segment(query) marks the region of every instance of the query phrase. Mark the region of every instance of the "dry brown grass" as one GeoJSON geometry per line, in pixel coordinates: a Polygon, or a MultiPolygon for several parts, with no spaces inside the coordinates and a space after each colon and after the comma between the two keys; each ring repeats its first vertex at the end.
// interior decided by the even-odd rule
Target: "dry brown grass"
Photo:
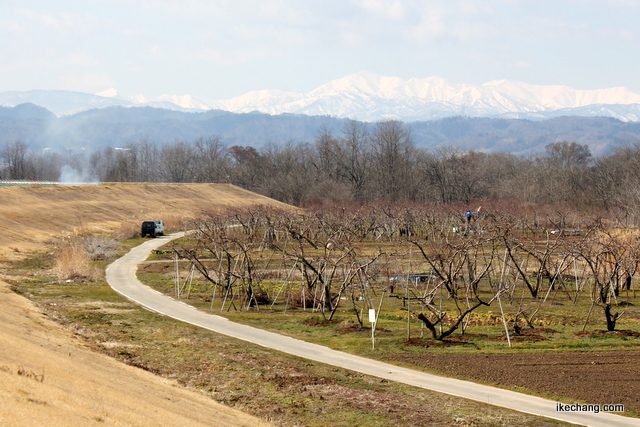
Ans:
{"type": "Polygon", "coordinates": [[[113,235],[115,239],[121,240],[125,240],[132,239],[140,235],[141,229],[140,224],[132,222],[122,223],[117,229],[114,230],[113,235]]]}
{"type": "Polygon", "coordinates": [[[41,248],[43,243],[62,236],[72,236],[96,233],[101,234],[111,234],[117,238],[135,236],[139,231],[141,221],[149,219],[160,219],[165,222],[168,231],[180,230],[183,223],[198,216],[201,212],[219,210],[230,207],[241,207],[263,205],[291,208],[287,205],[228,184],[104,184],[95,186],[67,187],[0,187],[0,251],[11,253],[41,248]]]}
{"type": "Polygon", "coordinates": [[[110,259],[117,251],[121,247],[120,243],[112,238],[103,235],[91,234],[75,236],[63,238],[56,242],[54,254],[55,262],[53,271],[60,278],[64,280],[81,279],[96,280],[100,275],[99,270],[91,264],[94,261],[102,261],[110,259]]]}
{"type": "MultiPolygon", "coordinates": [[[[30,301],[9,291],[7,284],[0,280],[0,337],[0,380],[4,386],[0,398],[0,425],[14,426],[157,425],[209,425],[228,426],[267,425],[262,421],[218,404],[198,394],[187,391],[145,372],[127,366],[87,350],[74,336],[40,314],[30,301]],[[42,382],[34,381],[29,374],[44,378],[42,382]]],[[[230,185],[202,184],[111,184],[85,187],[0,187],[0,253],[5,258],[21,258],[26,251],[42,249],[48,241],[56,246],[56,267],[58,275],[65,278],[90,277],[96,273],[90,266],[90,261],[107,257],[114,239],[139,235],[140,221],[148,219],[162,219],[167,225],[168,231],[179,230],[183,221],[198,216],[200,212],[234,206],[268,205],[287,206],[230,185]]]]}
{"type": "Polygon", "coordinates": [[[0,396],[0,426],[47,426],[52,427],[83,426],[148,426],[152,425],[173,426],[262,426],[268,423],[219,404],[200,394],[178,387],[176,383],[161,379],[145,371],[125,365],[103,355],[90,351],[86,345],[69,331],[62,328],[37,311],[29,300],[10,291],[5,283],[0,280],[0,334],[2,341],[0,348],[0,381],[2,385],[0,396]]]}
{"type": "Polygon", "coordinates": [[[94,280],[98,277],[98,273],[96,269],[90,265],[91,258],[83,243],[82,239],[74,238],[66,238],[58,246],[56,251],[54,271],[62,280],[69,280],[78,278],[85,279],[90,279],[94,280]]]}

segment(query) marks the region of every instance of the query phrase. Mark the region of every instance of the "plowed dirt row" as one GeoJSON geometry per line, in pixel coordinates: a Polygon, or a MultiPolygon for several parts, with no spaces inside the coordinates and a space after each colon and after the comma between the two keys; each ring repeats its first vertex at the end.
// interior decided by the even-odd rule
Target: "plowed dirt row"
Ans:
{"type": "Polygon", "coordinates": [[[469,379],[505,387],[515,386],[552,396],[560,396],[599,405],[622,404],[625,410],[640,413],[640,351],[613,351],[609,352],[584,352],[517,354],[460,354],[388,355],[391,359],[435,370],[447,375],[469,379]]]}

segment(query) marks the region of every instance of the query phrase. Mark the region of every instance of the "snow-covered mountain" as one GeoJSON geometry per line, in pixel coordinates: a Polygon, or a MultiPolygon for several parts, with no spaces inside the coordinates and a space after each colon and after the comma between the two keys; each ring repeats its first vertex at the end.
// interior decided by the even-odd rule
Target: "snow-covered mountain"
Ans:
{"type": "Polygon", "coordinates": [[[328,83],[306,94],[272,90],[254,91],[234,98],[222,100],[205,100],[187,95],[183,96],[167,95],[151,98],[142,95],[128,96],[119,94],[114,88],[94,95],[75,92],[55,91],[0,92],[0,105],[13,106],[28,102],[44,107],[58,115],[67,115],[83,110],[113,105],[130,106],[146,106],[187,111],[204,111],[214,109],[240,113],[257,111],[274,115],[286,113],[310,115],[323,115],[369,121],[391,118],[407,121],[422,121],[454,116],[544,119],[566,115],[615,117],[624,121],[640,121],[640,95],[622,87],[596,90],[579,90],[564,86],[542,86],[504,80],[489,82],[481,85],[455,84],[438,77],[405,80],[395,77],[386,77],[364,71],[328,83]]]}
{"type": "Polygon", "coordinates": [[[291,113],[311,115],[326,115],[370,121],[386,118],[395,118],[407,121],[427,120],[459,115],[477,117],[543,118],[572,114],[572,109],[581,109],[582,114],[604,114],[626,120],[638,121],[638,111],[640,104],[640,95],[623,88],[616,88],[597,90],[577,90],[564,86],[540,86],[502,80],[486,83],[482,85],[452,84],[439,77],[404,80],[394,77],[385,77],[367,72],[361,72],[328,83],[306,94],[301,94],[265,91],[249,93],[240,97],[218,101],[212,101],[209,105],[213,108],[236,112],[258,111],[272,114],[291,113]],[[628,113],[622,106],[632,106],[628,113]],[[589,110],[583,108],[597,106],[589,110]],[[613,108],[603,106],[618,106],[613,108]]]}

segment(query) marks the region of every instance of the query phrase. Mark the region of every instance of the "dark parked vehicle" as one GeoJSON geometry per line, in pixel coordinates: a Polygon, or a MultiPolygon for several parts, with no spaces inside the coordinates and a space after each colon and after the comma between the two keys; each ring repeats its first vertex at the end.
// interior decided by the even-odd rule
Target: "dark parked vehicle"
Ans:
{"type": "Polygon", "coordinates": [[[389,280],[399,282],[414,282],[412,283],[426,282],[432,279],[436,278],[435,273],[412,273],[410,274],[399,274],[391,277],[389,280]]]}
{"type": "Polygon", "coordinates": [[[147,236],[152,237],[160,236],[164,235],[164,225],[163,221],[159,220],[155,220],[151,221],[143,221],[141,228],[141,236],[143,237],[147,236]]]}

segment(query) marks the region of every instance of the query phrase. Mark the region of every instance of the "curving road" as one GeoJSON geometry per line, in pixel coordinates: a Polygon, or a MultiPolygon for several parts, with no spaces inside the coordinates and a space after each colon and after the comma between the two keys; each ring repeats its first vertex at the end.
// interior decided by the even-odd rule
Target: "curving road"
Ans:
{"type": "Polygon", "coordinates": [[[222,334],[304,358],[385,379],[518,411],[580,425],[609,427],[620,426],[633,426],[640,427],[640,419],[629,418],[612,413],[587,411],[582,412],[558,411],[557,402],[515,392],[450,378],[443,377],[401,367],[346,353],[248,326],[235,323],[220,316],[209,314],[158,292],[141,283],[136,277],[137,265],[145,260],[152,250],[184,235],[184,233],[177,233],[147,241],[107,267],[106,276],[109,285],[118,293],[151,311],[222,334]]]}

